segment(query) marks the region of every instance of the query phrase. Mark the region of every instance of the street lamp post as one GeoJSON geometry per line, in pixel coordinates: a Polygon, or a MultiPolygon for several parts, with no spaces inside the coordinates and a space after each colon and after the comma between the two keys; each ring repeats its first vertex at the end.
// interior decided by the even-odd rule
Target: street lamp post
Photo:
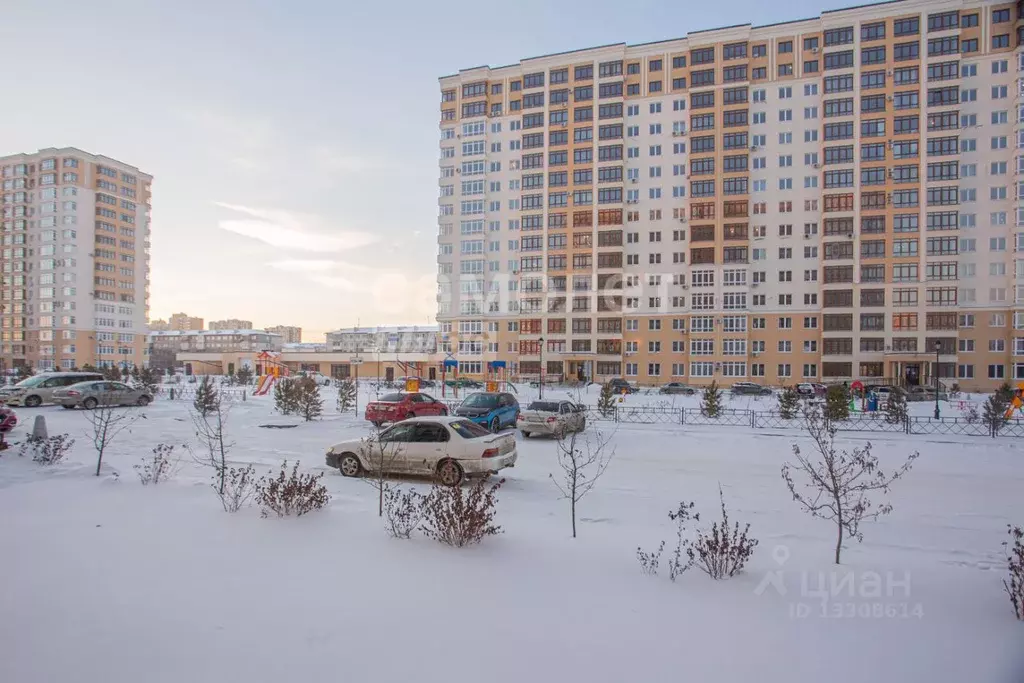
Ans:
{"type": "Polygon", "coordinates": [[[935,402],[934,417],[936,420],[940,419],[939,394],[939,357],[942,344],[937,340],[934,345],[936,354],[935,377],[935,402]]]}
{"type": "Polygon", "coordinates": [[[543,400],[543,394],[544,370],[543,359],[544,337],[539,337],[539,359],[540,357],[539,366],[539,398],[543,400]]]}

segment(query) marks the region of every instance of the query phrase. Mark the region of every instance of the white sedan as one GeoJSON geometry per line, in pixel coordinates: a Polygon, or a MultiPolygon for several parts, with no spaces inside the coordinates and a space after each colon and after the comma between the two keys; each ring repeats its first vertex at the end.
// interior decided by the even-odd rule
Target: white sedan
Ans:
{"type": "Polygon", "coordinates": [[[465,418],[442,416],[408,418],[371,437],[336,444],[327,449],[326,465],[338,468],[344,476],[355,477],[365,472],[378,473],[382,468],[386,474],[406,474],[436,477],[443,484],[453,486],[460,484],[466,476],[496,473],[502,469],[514,466],[517,458],[514,433],[494,434],[465,418]]]}
{"type": "Polygon", "coordinates": [[[532,401],[527,408],[520,413],[517,424],[524,437],[528,438],[531,434],[546,434],[558,437],[562,436],[569,432],[583,431],[586,424],[586,416],[585,407],[568,401],[556,401],[532,401]]]}

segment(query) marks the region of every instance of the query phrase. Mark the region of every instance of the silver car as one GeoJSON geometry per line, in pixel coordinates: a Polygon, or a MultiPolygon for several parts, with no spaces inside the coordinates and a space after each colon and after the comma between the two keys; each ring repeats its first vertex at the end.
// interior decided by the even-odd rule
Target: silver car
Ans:
{"type": "Polygon", "coordinates": [[[52,399],[67,409],[79,407],[92,410],[98,406],[147,406],[153,398],[150,392],[143,388],[133,388],[126,384],[120,382],[102,381],[89,381],[80,383],[55,391],[52,399]]]}
{"type": "Polygon", "coordinates": [[[517,426],[526,439],[532,434],[544,434],[561,436],[569,432],[577,432],[585,429],[586,421],[586,407],[566,401],[559,401],[532,401],[528,407],[520,412],[517,426]]]}

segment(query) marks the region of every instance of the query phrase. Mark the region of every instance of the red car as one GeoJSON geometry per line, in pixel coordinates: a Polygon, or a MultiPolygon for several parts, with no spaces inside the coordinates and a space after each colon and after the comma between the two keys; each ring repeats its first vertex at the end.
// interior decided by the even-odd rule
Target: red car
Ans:
{"type": "Polygon", "coordinates": [[[424,393],[399,393],[387,394],[376,401],[372,401],[366,406],[365,418],[377,427],[386,422],[396,422],[409,418],[423,416],[448,415],[448,410],[446,404],[424,393]]]}

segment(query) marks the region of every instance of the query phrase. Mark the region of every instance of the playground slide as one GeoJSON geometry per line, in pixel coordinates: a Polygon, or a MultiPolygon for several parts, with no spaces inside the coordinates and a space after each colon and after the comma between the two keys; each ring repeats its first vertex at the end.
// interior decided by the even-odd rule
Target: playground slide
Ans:
{"type": "Polygon", "coordinates": [[[260,377],[256,390],[254,391],[254,395],[258,396],[265,395],[270,391],[276,379],[275,375],[265,375],[260,377]]]}

